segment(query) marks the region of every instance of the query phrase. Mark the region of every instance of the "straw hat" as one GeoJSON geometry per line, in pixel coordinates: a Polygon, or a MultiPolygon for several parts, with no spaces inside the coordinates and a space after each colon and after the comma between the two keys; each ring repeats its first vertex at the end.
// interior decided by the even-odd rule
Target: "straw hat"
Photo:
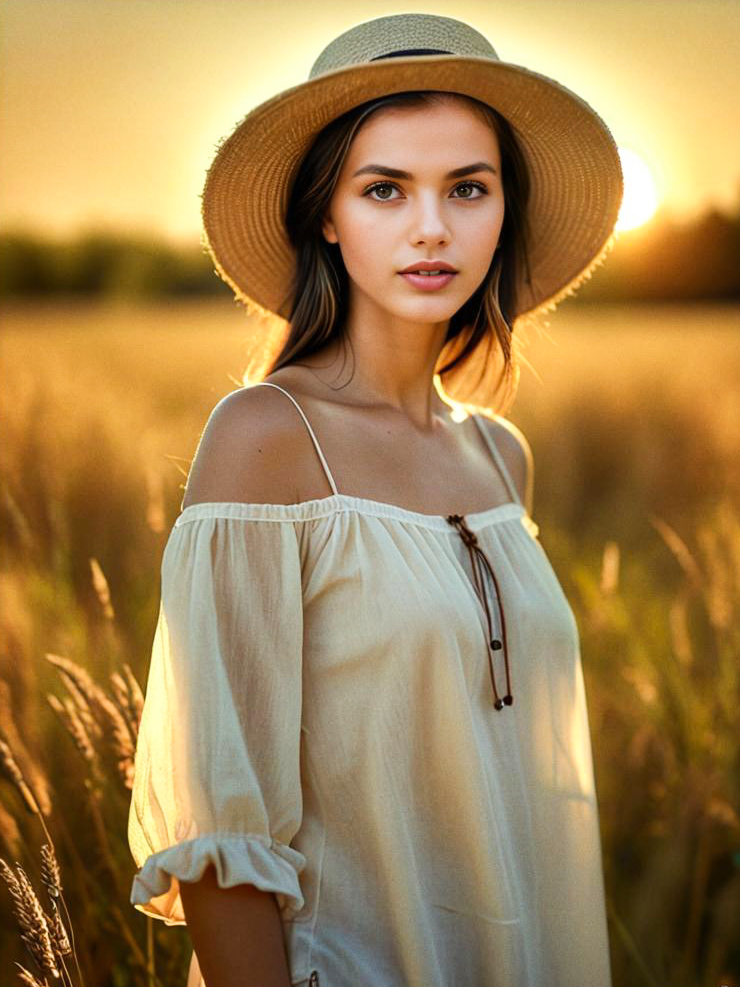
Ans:
{"type": "Polygon", "coordinates": [[[283,224],[291,184],[304,155],[323,126],[355,106],[383,95],[410,90],[435,90],[465,94],[490,105],[511,123],[529,170],[532,188],[529,206],[531,283],[519,285],[520,315],[553,305],[589,276],[615,242],[614,228],[622,198],[623,180],[616,143],[602,119],[582,98],[557,82],[531,69],[501,61],[488,40],[472,26],[455,19],[420,12],[379,17],[353,26],[329,43],[314,62],[308,81],[281,92],[249,112],[218,148],[207,174],[202,196],[203,242],[213,259],[218,274],[247,306],[289,318],[289,287],[296,257],[283,224]]]}

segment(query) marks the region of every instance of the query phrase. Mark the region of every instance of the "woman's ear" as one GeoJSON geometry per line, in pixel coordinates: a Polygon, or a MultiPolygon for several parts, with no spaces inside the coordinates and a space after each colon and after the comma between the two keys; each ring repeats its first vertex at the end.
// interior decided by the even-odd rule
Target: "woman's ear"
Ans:
{"type": "Polygon", "coordinates": [[[332,221],[329,214],[326,214],[322,222],[322,232],[326,240],[330,243],[338,243],[338,238],[332,221]]]}

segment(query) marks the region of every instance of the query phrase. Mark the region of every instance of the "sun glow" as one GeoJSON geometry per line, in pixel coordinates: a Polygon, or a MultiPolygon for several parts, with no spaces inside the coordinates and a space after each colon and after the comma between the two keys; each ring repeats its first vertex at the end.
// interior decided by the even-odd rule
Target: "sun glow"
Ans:
{"type": "Polygon", "coordinates": [[[616,226],[617,232],[633,229],[647,222],[655,213],[658,203],[658,196],[653,175],[646,161],[636,152],[628,148],[618,148],[624,179],[624,195],[616,226]]]}

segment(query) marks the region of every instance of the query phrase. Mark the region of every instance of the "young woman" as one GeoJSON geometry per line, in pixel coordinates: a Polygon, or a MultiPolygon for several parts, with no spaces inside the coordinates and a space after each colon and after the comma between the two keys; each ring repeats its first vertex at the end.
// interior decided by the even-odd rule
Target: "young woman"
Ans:
{"type": "Polygon", "coordinates": [[[137,908],[170,924],[187,924],[195,948],[190,982],[215,987],[375,987],[609,987],[610,977],[596,796],[576,622],[531,520],[534,470],[527,440],[500,412],[512,399],[516,382],[515,321],[564,297],[600,263],[611,245],[622,189],[618,153],[605,124],[579,97],[536,72],[501,62],[485,38],[460,20],[403,13],[364,22],[339,36],[320,54],[308,81],[250,112],[219,150],[206,178],[203,213],[208,245],[219,273],[247,305],[283,329],[264,339],[246,386],[221,399],[208,419],[162,561],[162,596],[138,744],[128,839],[137,865],[131,900],[137,908]]]}

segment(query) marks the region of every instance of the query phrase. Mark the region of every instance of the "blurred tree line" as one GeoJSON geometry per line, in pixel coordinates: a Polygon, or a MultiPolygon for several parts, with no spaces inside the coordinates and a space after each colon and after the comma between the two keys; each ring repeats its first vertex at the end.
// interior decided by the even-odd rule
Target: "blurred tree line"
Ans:
{"type": "MultiPolygon", "coordinates": [[[[21,230],[0,233],[0,298],[38,298],[61,295],[142,298],[224,295],[231,296],[231,292],[216,274],[211,260],[199,242],[185,249],[153,236],[129,236],[91,230],[63,242],[21,230]]],[[[740,299],[740,200],[736,211],[729,215],[712,208],[692,222],[679,223],[659,211],[644,227],[621,233],[603,265],[578,290],[577,297],[592,301],[740,299]]]]}
{"type": "Polygon", "coordinates": [[[679,223],[660,211],[644,226],[620,234],[604,265],[595,271],[593,277],[578,288],[578,296],[585,300],[637,300],[644,301],[679,300],[740,300],[740,199],[737,209],[729,215],[713,208],[698,216],[695,221],[679,223]]]}
{"type": "Polygon", "coordinates": [[[31,298],[66,295],[152,299],[159,297],[200,296],[232,293],[215,273],[211,261],[197,240],[192,247],[183,248],[152,236],[125,236],[113,232],[85,231],[68,240],[45,238],[34,233],[19,230],[0,233],[0,297],[31,298]]]}

